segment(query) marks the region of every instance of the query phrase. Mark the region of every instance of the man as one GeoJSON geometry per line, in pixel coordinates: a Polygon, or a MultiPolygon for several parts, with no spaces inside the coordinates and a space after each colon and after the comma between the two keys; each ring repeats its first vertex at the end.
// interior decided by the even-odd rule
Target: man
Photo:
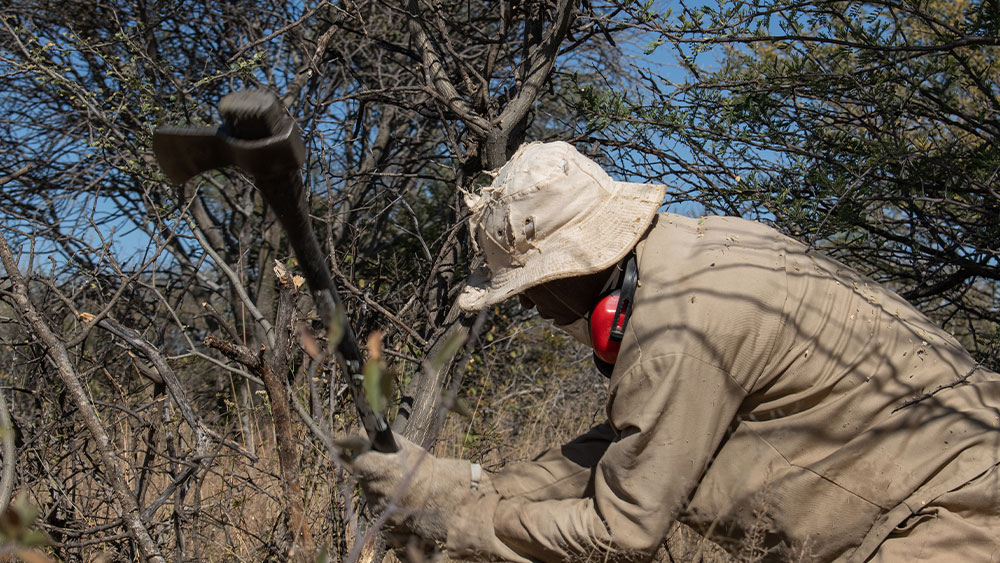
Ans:
{"type": "Polygon", "coordinates": [[[478,310],[513,296],[586,342],[589,334],[578,329],[603,293],[624,283],[620,272],[633,256],[639,276],[619,353],[611,371],[607,422],[572,443],[490,476],[465,461],[437,459],[406,441],[400,454],[363,453],[354,466],[371,503],[388,509],[391,524],[445,544],[456,558],[521,561],[643,560],[657,550],[675,519],[718,538],[760,542],[770,560],[873,561],[931,560],[1000,562],[1000,377],[976,363],[957,342],[897,296],[852,271],[759,223],[724,217],[688,218],[658,211],[664,188],[612,181],[600,167],[563,142],[523,146],[479,197],[470,197],[472,233],[489,269],[474,274],[458,303],[467,310],[478,310]],[[763,531],[755,540],[744,537],[749,530],[763,531]]]}

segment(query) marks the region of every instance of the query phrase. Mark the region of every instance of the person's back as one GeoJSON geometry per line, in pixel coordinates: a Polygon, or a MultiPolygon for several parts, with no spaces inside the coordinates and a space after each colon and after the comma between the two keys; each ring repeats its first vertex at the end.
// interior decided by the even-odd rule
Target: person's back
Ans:
{"type": "MultiPolygon", "coordinates": [[[[736,410],[734,420],[681,518],[699,529],[742,541],[741,529],[767,530],[766,544],[783,542],[825,560],[851,555],[873,526],[872,537],[888,535],[898,514],[920,506],[990,469],[1000,448],[1000,382],[997,375],[977,365],[960,344],[896,295],[840,264],[760,224],[724,217],[687,218],[663,213],[640,248],[640,288],[632,321],[641,355],[684,353],[726,371],[746,392],[736,410]]],[[[727,406],[715,403],[720,416],[727,406]]]]}

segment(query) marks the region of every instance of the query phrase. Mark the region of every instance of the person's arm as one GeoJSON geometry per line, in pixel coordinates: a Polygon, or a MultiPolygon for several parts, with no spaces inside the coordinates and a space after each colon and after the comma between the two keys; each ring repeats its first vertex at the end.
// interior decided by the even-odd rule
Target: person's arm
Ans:
{"type": "Polygon", "coordinates": [[[592,493],[591,485],[593,470],[617,435],[606,421],[592,428],[586,433],[564,445],[547,450],[531,461],[515,463],[491,475],[493,485],[502,498],[517,497],[534,501],[555,499],[581,498],[592,493]]]}
{"type": "Polygon", "coordinates": [[[593,472],[593,494],[585,498],[537,501],[521,497],[505,498],[492,494],[483,495],[459,508],[457,514],[449,520],[448,549],[452,556],[461,559],[532,561],[586,560],[592,557],[607,561],[641,559],[656,550],[717,448],[746,393],[726,372],[685,354],[671,354],[643,360],[613,382],[609,412],[611,424],[619,431],[620,439],[610,444],[593,472]]]}

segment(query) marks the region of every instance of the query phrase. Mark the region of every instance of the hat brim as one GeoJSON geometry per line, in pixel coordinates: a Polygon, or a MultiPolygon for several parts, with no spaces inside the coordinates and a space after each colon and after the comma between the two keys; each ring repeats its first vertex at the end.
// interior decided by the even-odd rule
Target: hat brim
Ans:
{"type": "Polygon", "coordinates": [[[522,265],[494,273],[483,267],[472,273],[458,298],[458,305],[465,311],[477,311],[505,300],[527,289],[553,280],[586,275],[606,269],[619,261],[634,247],[645,232],[663,201],[665,194],[665,185],[614,182],[615,197],[609,198],[601,208],[581,221],[553,233],[546,252],[530,256],[522,265]]]}

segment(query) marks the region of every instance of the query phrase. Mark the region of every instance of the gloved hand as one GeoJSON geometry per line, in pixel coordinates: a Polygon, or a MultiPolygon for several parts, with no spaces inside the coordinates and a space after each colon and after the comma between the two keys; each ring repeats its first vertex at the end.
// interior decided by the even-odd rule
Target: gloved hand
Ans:
{"type": "Polygon", "coordinates": [[[357,456],[351,463],[355,477],[359,480],[366,498],[377,512],[387,511],[387,522],[394,531],[404,531],[432,541],[445,541],[447,537],[447,520],[465,497],[474,491],[485,476],[477,466],[463,460],[435,457],[419,446],[397,434],[396,441],[400,448],[397,452],[387,454],[370,450],[357,456]]]}

